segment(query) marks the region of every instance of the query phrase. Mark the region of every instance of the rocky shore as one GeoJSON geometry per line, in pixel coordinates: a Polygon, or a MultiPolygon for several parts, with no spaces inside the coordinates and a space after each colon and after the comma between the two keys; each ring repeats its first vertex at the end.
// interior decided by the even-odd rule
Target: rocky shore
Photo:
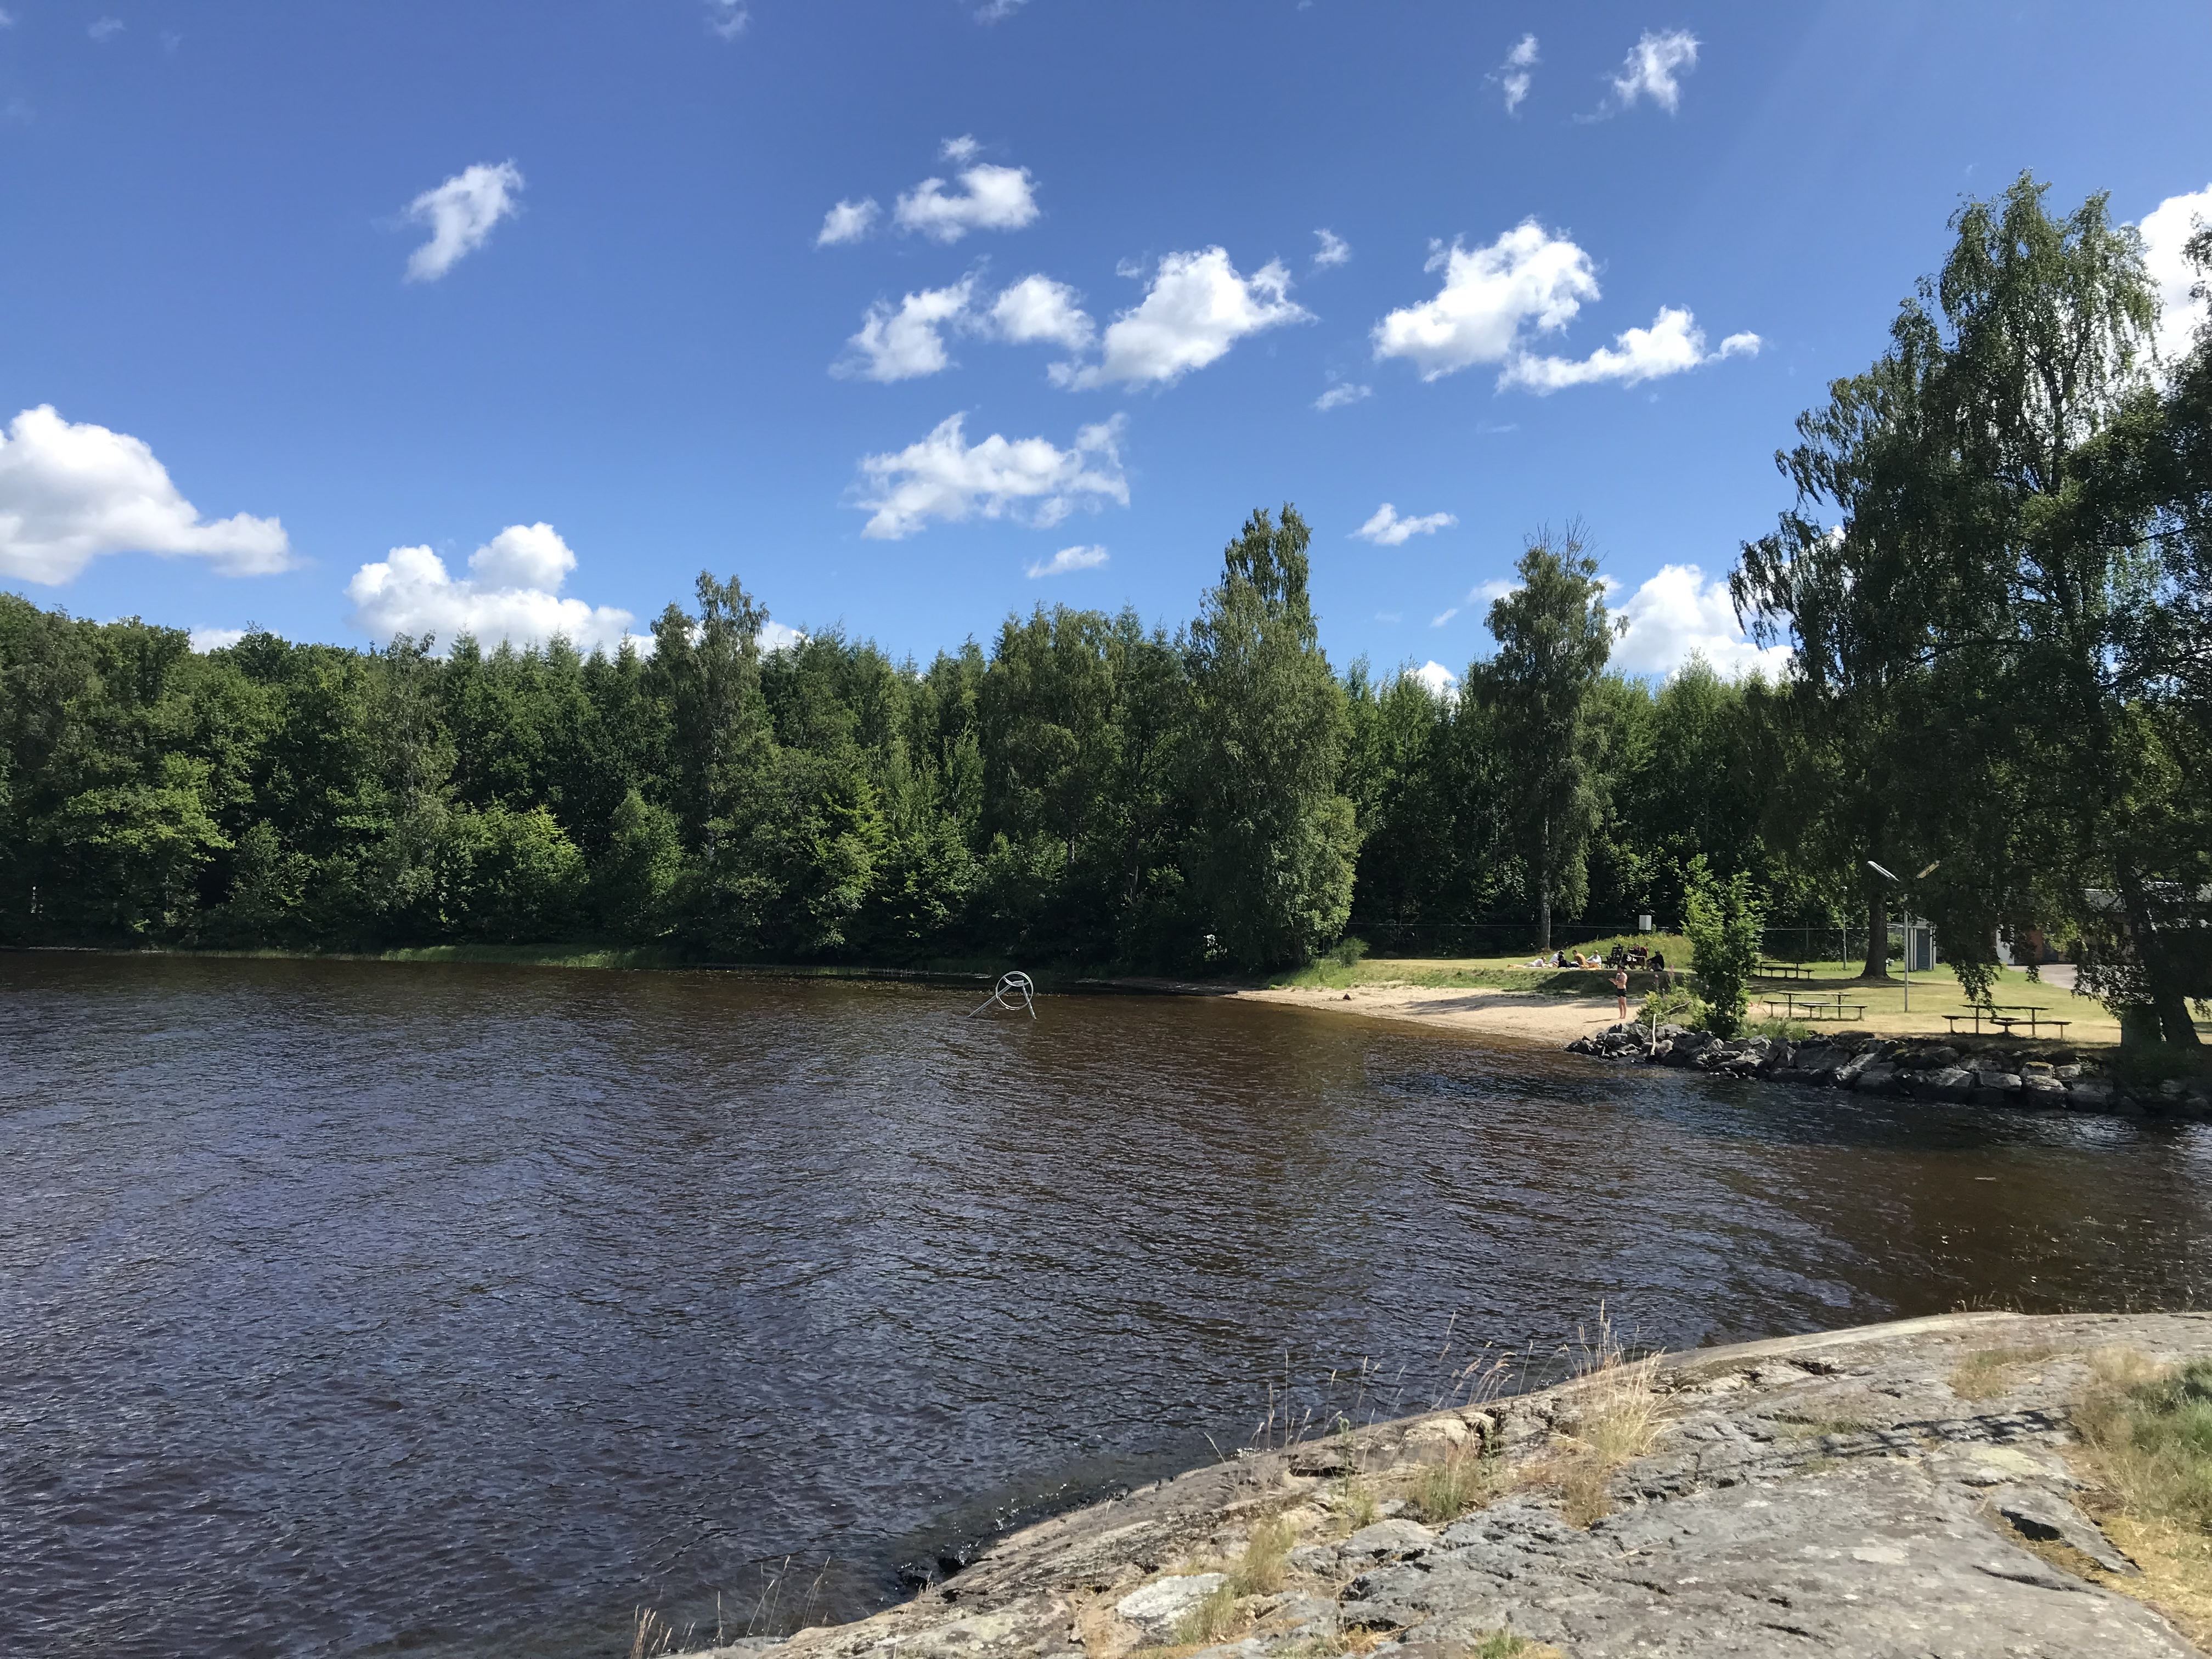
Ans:
{"type": "Polygon", "coordinates": [[[1216,1659],[1311,1659],[1355,1652],[1395,1659],[1859,1656],[2148,1659],[2201,1654],[2156,1602],[2166,1581],[2139,1571],[2128,1522],[2105,1502],[2073,1425],[2096,1370],[2120,1354],[2145,1365],[2212,1356],[2212,1315],[2061,1316],[1962,1314],[1672,1355],[1534,1392],[1250,1454],[1012,1534],[951,1580],[866,1620],[716,1650],[793,1659],[935,1659],[941,1655],[1117,1659],[1144,1650],[1216,1659]],[[1616,1421],[1625,1383],[1645,1403],[1632,1454],[1590,1462],[1616,1421]]]}
{"type": "Polygon", "coordinates": [[[2212,1116],[2212,1087],[2203,1079],[2131,1085],[2103,1065],[2059,1045],[2026,1050],[1990,1041],[1883,1038],[1859,1033],[1837,1033],[1799,1042],[1757,1036],[1726,1041],[1670,1024],[1652,1028],[1631,1023],[1616,1024],[1566,1044],[1568,1051],[1626,1063],[1660,1064],[1733,1077],[1755,1078],[1863,1093],[1994,1106],[2062,1108],[2087,1112],[2193,1117],[2212,1116]]]}

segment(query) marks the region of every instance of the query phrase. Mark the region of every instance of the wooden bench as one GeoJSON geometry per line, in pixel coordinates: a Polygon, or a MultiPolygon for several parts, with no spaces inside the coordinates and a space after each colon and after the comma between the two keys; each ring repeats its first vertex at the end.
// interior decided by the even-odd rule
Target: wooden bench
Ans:
{"type": "Polygon", "coordinates": [[[1960,1019],[1971,1020],[1973,1034],[1981,1035],[1984,1020],[2008,1036],[2019,1024],[2027,1025],[2031,1037],[2039,1035],[2039,1026],[2050,1025],[2061,1035],[2071,1021],[2055,1018],[2033,1005],[1978,1005],[1965,1013],[1945,1015],[1952,1034],[1958,1034],[1960,1019]]]}
{"type": "Polygon", "coordinates": [[[1813,975],[1811,968],[1807,964],[1773,963],[1768,962],[1757,964],[1753,976],[1764,979],[1809,981],[1813,975]]]}
{"type": "Polygon", "coordinates": [[[1863,1001],[1847,1003],[1840,992],[1829,996],[1807,997],[1786,992],[1780,996],[1764,999],[1771,1017],[1777,1017],[1774,1012],[1778,1003],[1783,1008],[1779,1018],[1810,1021],[1864,1019],[1866,1005],[1863,1001]]]}

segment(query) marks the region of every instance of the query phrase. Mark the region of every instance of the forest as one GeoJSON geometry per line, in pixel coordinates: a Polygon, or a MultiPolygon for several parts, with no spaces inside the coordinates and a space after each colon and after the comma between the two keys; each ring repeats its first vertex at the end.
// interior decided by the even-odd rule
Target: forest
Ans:
{"type": "Polygon", "coordinates": [[[1292,505],[1249,516],[1187,624],[1042,606],[922,665],[832,633],[763,651],[764,611],[732,575],[708,574],[653,623],[651,647],[582,656],[559,638],[526,649],[404,637],[365,651],[257,634],[201,655],[176,629],[83,620],[0,594],[0,943],[362,951],[443,944],[605,943],[707,961],[907,963],[988,959],[1130,970],[1256,972],[1303,962],[1354,931],[1438,950],[1478,936],[1524,949],[1578,918],[1679,920],[1693,870],[1757,895],[1767,921],[1887,939],[1886,908],[1903,897],[1933,921],[1968,986],[2030,929],[2078,944],[2087,986],[2193,1044],[2188,1004],[2212,995],[2212,337],[2169,362],[2151,350],[2159,309],[2136,236],[2094,198],[2062,218],[2029,179],[1959,210],[1950,256],[1899,308],[1884,355],[1806,413],[1778,461],[1796,501],[1732,562],[1738,613],[1754,637],[1793,647],[1786,677],[1730,682],[1696,662],[1658,684],[1615,672],[1600,564],[1577,525],[1534,533],[1488,622],[1494,647],[1444,696],[1406,672],[1328,662],[1307,592],[1309,530],[1292,505]]]}

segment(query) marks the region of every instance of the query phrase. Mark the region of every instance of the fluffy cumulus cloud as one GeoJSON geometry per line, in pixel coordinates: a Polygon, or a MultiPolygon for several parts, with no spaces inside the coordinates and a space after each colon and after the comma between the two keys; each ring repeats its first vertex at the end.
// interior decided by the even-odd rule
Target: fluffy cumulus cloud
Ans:
{"type": "Polygon", "coordinates": [[[1431,659],[1417,669],[1407,671],[1405,677],[1417,680],[1425,687],[1432,696],[1442,701],[1450,701],[1457,696],[1457,676],[1437,661],[1431,659]]]}
{"type": "Polygon", "coordinates": [[[1049,559],[1033,562],[1028,565],[1026,574],[1032,580],[1052,577],[1103,567],[1109,562],[1109,550],[1100,545],[1077,545],[1060,550],[1049,559]]]}
{"type": "Polygon", "coordinates": [[[815,242],[817,246],[842,245],[860,241],[870,234],[879,217],[879,206],[872,197],[856,200],[840,200],[828,211],[815,242]]]}
{"type": "Polygon", "coordinates": [[[1666,675],[1677,672],[1693,657],[1701,657],[1722,675],[1737,678],[1756,671],[1777,677],[1787,668],[1791,653],[1786,646],[1760,647],[1747,638],[1739,625],[1724,579],[1706,580],[1699,566],[1668,564],[1614,610],[1628,626],[1613,649],[1612,665],[1630,673],[1666,675]]]}
{"type": "Polygon", "coordinates": [[[2193,299],[2191,290],[2200,278],[2184,252],[2188,240],[2206,223],[2212,223],[2212,184],[2199,191],[2168,198],[2140,222],[2147,270],[2156,287],[2161,309],[2155,343],[2161,357],[2172,362],[2189,350],[2195,331],[2206,318],[2204,303],[2193,299]]]}
{"type": "Polygon", "coordinates": [[[1515,114],[1533,85],[1533,70],[1539,62],[1537,36],[1527,33],[1511,50],[1501,65],[1489,77],[1501,87],[1506,113],[1515,114]]]}
{"type": "Polygon", "coordinates": [[[1680,79],[1696,67],[1700,42],[1686,30],[1677,29],[1662,32],[1646,31],[1627,54],[1621,70],[1612,77],[1613,99],[1619,108],[1629,108],[1645,98],[1672,114],[1678,110],[1680,94],[1680,79]]]}
{"type": "Polygon", "coordinates": [[[1328,387],[1316,399],[1313,407],[1324,412],[1366,399],[1372,395],[1372,387],[1364,384],[1342,383],[1328,387]]]}
{"type": "Polygon", "coordinates": [[[972,137],[963,137],[946,141],[942,152],[944,159],[959,167],[957,192],[942,178],[930,177],[896,199],[892,219],[902,231],[921,234],[942,243],[955,243],[973,230],[1018,230],[1034,222],[1039,214],[1035,198],[1035,183],[1028,169],[974,161],[981,148],[972,137]]]}
{"type": "Polygon", "coordinates": [[[509,526],[471,556],[468,576],[455,580],[436,552],[426,546],[394,548],[385,560],[363,564],[346,589],[356,628],[381,641],[401,633],[420,637],[428,634],[447,644],[464,633],[486,642],[538,643],[561,634],[580,649],[618,647],[635,621],[631,612],[558,594],[577,559],[551,526],[542,523],[509,526]]]}
{"type": "Polygon", "coordinates": [[[848,340],[846,355],[831,366],[833,374],[887,383],[936,374],[951,366],[943,331],[966,317],[974,292],[974,279],[969,276],[950,287],[907,294],[896,308],[880,300],[869,308],[860,331],[848,340]]]}
{"type": "Polygon", "coordinates": [[[1185,374],[1216,362],[1243,337],[1285,324],[1311,320],[1311,314],[1288,298],[1290,275],[1279,261],[1271,262],[1246,277],[1237,272],[1223,247],[1216,246],[1200,252],[1170,253],[1162,259],[1139,305],[1121,313],[1104,331],[1099,363],[1054,365],[1054,378],[1059,384],[1083,389],[1112,382],[1130,386],[1172,384],[1185,374]]]}
{"type": "Polygon", "coordinates": [[[459,259],[483,246],[500,221],[516,215],[525,179],[511,160],[496,164],[477,164],[416,198],[405,210],[408,220],[428,227],[431,238],[411,253],[406,270],[409,281],[433,282],[445,276],[459,259]]]}
{"type": "Polygon", "coordinates": [[[69,581],[99,556],[125,552],[204,558],[224,574],[254,575],[283,571],[293,563],[288,537],[279,520],[244,514],[208,522],[179,490],[145,442],[95,424],[68,422],[49,404],[20,412],[0,436],[0,576],[49,585],[69,581]]]}
{"type": "Polygon", "coordinates": [[[1630,386],[1731,356],[1755,355],[1762,343],[1755,333],[1732,333],[1716,351],[1707,352],[1705,336],[1686,308],[1663,307],[1650,328],[1630,328],[1583,360],[1538,355],[1531,348],[1535,338],[1563,330],[1600,291],[1592,260],[1577,245],[1530,219],[1483,247],[1437,246],[1425,269],[1444,273],[1440,292],[1430,300],[1389,313],[1371,331],[1376,358],[1404,358],[1429,381],[1475,365],[1501,364],[1498,386],[1545,392],[1605,380],[1630,386]]]}
{"type": "Polygon", "coordinates": [[[1313,257],[1313,264],[1317,268],[1328,268],[1347,263],[1352,256],[1349,243],[1326,228],[1315,231],[1320,246],[1313,257]]]}
{"type": "Polygon", "coordinates": [[[964,438],[963,416],[956,413],[902,451],[863,457],[854,503],[871,515],[861,534],[873,539],[900,540],[919,532],[931,522],[1007,518],[1042,528],[1058,524],[1079,507],[1096,510],[1109,501],[1127,506],[1128,491],[1119,454],[1121,417],[1079,429],[1072,446],[1063,450],[1042,437],[1011,441],[996,433],[972,445],[964,438]]]}
{"type": "Polygon", "coordinates": [[[1474,365],[1504,362],[1519,349],[1526,334],[1559,331],[1576,316],[1583,301],[1598,297],[1599,287],[1589,256],[1567,237],[1553,235],[1532,218],[1503,234],[1490,245],[1468,250],[1459,243],[1436,248],[1424,270],[1444,273],[1440,292],[1428,301],[1389,313],[1372,331],[1373,350],[1377,358],[1402,358],[1413,362],[1428,381],[1474,365]]]}
{"type": "Polygon", "coordinates": [[[190,647],[195,653],[204,654],[238,645],[246,635],[243,629],[198,628],[190,630],[188,637],[190,647]]]}
{"type": "Polygon", "coordinates": [[[1053,343],[1075,352],[1089,349],[1096,330],[1091,318],[1080,307],[1081,295],[1071,286],[1035,273],[1004,289],[991,305],[986,321],[989,334],[1009,343],[1053,343]]]}
{"type": "Polygon", "coordinates": [[[1352,535],[1379,546],[1401,546],[1415,535],[1431,534],[1457,523],[1455,517],[1447,512],[1408,518],[1398,515],[1392,503],[1385,501],[1352,535]]]}
{"type": "Polygon", "coordinates": [[[1705,336],[1686,308],[1662,307],[1650,329],[1631,328],[1617,336],[1613,346],[1599,348],[1587,357],[1575,361],[1555,356],[1517,356],[1509,362],[1499,383],[1544,394],[1566,387],[1608,381],[1631,386],[1734,356],[1757,355],[1762,343],[1755,333],[1736,333],[1727,337],[1717,351],[1705,350],[1705,336]]]}

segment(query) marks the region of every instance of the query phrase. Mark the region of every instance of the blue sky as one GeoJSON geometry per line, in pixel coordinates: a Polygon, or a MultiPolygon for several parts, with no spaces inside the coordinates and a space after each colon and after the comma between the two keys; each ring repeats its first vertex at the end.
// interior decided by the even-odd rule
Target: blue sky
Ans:
{"type": "Polygon", "coordinates": [[[1249,509],[1294,500],[1315,526],[1314,589],[1332,657],[1460,667],[1485,648],[1485,588],[1507,575],[1526,531],[1580,516],[1638,618],[1628,665],[1662,671],[1692,646],[1741,662],[1707,589],[1787,498],[1770,458],[1830,378],[1865,366],[1912,279],[1940,261],[1956,204],[2033,168],[2064,208],[2100,188],[2129,221],[2212,185],[2212,9],[2195,3],[1517,5],[1361,0],[444,0],[440,5],[0,0],[0,581],[74,613],[362,643],[398,624],[528,633],[557,617],[589,638],[639,629],[703,567],[740,575],[785,625],[843,628],[923,658],[1041,600],[1188,617],[1249,509]]]}

